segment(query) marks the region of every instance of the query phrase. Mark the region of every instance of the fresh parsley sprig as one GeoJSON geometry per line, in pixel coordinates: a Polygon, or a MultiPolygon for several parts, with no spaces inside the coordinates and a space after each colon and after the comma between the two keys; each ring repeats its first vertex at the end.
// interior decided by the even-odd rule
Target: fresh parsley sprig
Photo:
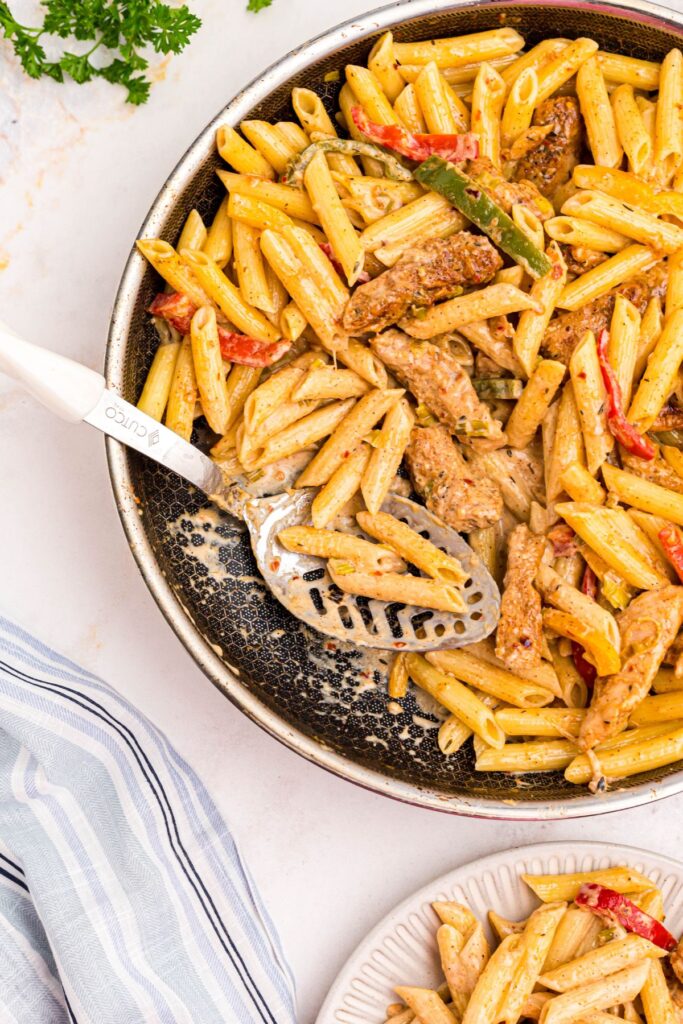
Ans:
{"type": "Polygon", "coordinates": [[[172,7],[162,0],[41,0],[46,12],[42,27],[30,27],[20,24],[14,17],[7,2],[0,0],[0,28],[13,47],[26,73],[33,78],[48,76],[59,82],[67,75],[80,84],[98,78],[125,86],[127,103],[142,104],[148,99],[151,81],[145,73],[149,63],[140,50],[150,46],[159,54],[180,53],[201,25],[200,19],[185,5],[172,7]],[[73,53],[66,49],[57,60],[48,60],[42,41],[47,37],[93,43],[84,53],[73,53]],[[108,63],[93,62],[92,58],[100,50],[112,58],[108,63]]]}

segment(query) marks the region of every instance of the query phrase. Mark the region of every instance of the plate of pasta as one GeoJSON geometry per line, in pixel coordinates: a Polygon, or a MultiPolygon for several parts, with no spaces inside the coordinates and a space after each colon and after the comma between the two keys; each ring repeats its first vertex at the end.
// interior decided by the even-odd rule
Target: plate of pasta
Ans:
{"type": "Polygon", "coordinates": [[[411,896],[385,918],[360,945],[339,973],[315,1024],[491,1024],[536,1021],[547,1024],[602,1024],[614,1019],[650,1023],[679,1021],[683,999],[683,963],[678,946],[683,923],[683,868],[676,861],[630,847],[590,842],[582,842],[545,844],[506,851],[453,870],[411,896]]]}
{"type": "Polygon", "coordinates": [[[416,0],[310,43],[242,93],[195,143],[144,225],[122,284],[110,342],[109,376],[145,411],[209,453],[239,498],[307,494],[304,519],[275,533],[269,566],[283,594],[306,583],[307,618],[318,615],[318,631],[286,615],[255,570],[247,532],[168,476],[110,449],[115,486],[134,551],[165,613],[205,669],[255,719],[306,755],[365,785],[444,809],[502,808],[513,817],[566,800],[577,814],[659,795],[651,784],[678,771],[683,754],[683,148],[681,34],[655,8],[641,24],[618,7],[595,16],[578,5],[475,9],[455,4],[431,16],[416,0]],[[395,511],[413,507],[417,526],[395,511]]]}

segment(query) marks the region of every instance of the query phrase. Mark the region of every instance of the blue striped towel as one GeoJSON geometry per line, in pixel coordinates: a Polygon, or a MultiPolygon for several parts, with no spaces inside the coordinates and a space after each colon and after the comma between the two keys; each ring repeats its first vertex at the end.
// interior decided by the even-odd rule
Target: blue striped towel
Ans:
{"type": "Polygon", "coordinates": [[[0,1021],[4,1024],[220,1024],[294,1024],[293,984],[276,934],[227,827],[200,781],[155,727],[104,682],[52,651],[0,616],[0,1021]]]}

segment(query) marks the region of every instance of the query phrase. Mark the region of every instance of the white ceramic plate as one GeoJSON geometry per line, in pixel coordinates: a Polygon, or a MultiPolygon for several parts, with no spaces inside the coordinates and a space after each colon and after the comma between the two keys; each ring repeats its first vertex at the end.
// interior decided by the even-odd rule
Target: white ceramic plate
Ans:
{"type": "Polygon", "coordinates": [[[523,919],[539,902],[520,879],[521,873],[551,873],[585,871],[625,864],[644,873],[662,890],[667,914],[667,925],[676,936],[683,930],[683,865],[671,859],[631,847],[593,842],[555,842],[515,848],[460,867],[440,877],[405,900],[377,926],[352,954],[335,981],[315,1024],[383,1024],[387,1005],[397,1001],[393,986],[404,984],[437,988],[441,981],[435,935],[439,921],[431,906],[433,900],[454,900],[465,903],[484,922],[490,908],[511,919],[523,919]]]}

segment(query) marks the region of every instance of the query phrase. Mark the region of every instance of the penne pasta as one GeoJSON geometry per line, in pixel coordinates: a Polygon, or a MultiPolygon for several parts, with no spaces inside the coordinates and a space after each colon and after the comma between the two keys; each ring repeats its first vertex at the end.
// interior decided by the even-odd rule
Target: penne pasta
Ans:
{"type": "Polygon", "coordinates": [[[598,252],[617,253],[629,245],[629,240],[627,236],[595,224],[589,221],[576,217],[562,215],[544,221],[544,230],[552,239],[565,244],[589,249],[598,252]]]}
{"type": "Polygon", "coordinates": [[[159,421],[163,418],[169,396],[177,359],[180,348],[180,342],[170,342],[159,345],[147,375],[137,406],[144,413],[159,421]]]}
{"type": "Polygon", "coordinates": [[[491,747],[498,749],[504,745],[505,738],[501,728],[497,725],[492,712],[470,689],[451,676],[438,670],[421,656],[416,654],[407,654],[406,661],[409,675],[412,680],[445,707],[491,747]]]}
{"type": "MultiPolygon", "coordinates": [[[[480,69],[474,81],[471,109],[471,131],[479,136],[480,154],[489,159],[495,166],[500,166],[501,158],[501,120],[505,95],[505,83],[496,69],[484,62],[480,65],[480,69]]],[[[529,111],[529,124],[533,107],[529,107],[528,88],[527,91],[527,107],[529,111]]],[[[518,94],[519,90],[511,92],[511,99],[518,94]]]]}
{"type": "Polygon", "coordinates": [[[611,105],[602,69],[598,57],[594,54],[582,64],[578,71],[576,82],[577,94],[585,124],[589,145],[596,165],[608,167],[618,167],[622,162],[623,150],[619,137],[613,109],[611,105]]]}
{"type": "Polygon", "coordinates": [[[189,335],[183,338],[176,360],[167,402],[165,421],[166,426],[187,441],[191,438],[193,428],[194,414],[198,393],[192,355],[191,339],[189,335]]]}
{"type": "Polygon", "coordinates": [[[304,174],[304,183],[314,209],[319,218],[333,251],[344,271],[349,286],[354,284],[363,270],[364,252],[355,230],[339,197],[324,155],[319,152],[310,162],[304,174]]]}
{"type": "Polygon", "coordinates": [[[545,687],[520,678],[502,667],[495,666],[464,650],[442,650],[427,653],[426,659],[441,671],[452,675],[459,680],[516,707],[542,707],[552,702],[553,694],[545,687]]]}
{"type": "MultiPolygon", "coordinates": [[[[530,127],[534,109],[537,103],[538,87],[538,80],[536,67],[530,66],[523,69],[513,83],[511,87],[505,103],[500,125],[501,145],[508,150],[512,143],[530,127]]],[[[501,77],[503,88],[506,92],[505,80],[501,77]]]]}
{"type": "Polygon", "coordinates": [[[509,284],[494,284],[483,289],[443,302],[428,309],[425,315],[420,317],[414,316],[401,321],[400,325],[410,336],[421,339],[428,339],[472,323],[522,310],[532,310],[540,314],[542,310],[540,301],[534,297],[509,284]]]}
{"type": "Polygon", "coordinates": [[[234,265],[240,291],[250,305],[266,313],[274,313],[275,309],[260,247],[260,232],[242,221],[234,220],[233,226],[234,265]]]}
{"type": "Polygon", "coordinates": [[[185,249],[180,255],[184,264],[189,268],[210,297],[230,321],[246,334],[264,341],[271,342],[279,340],[280,336],[279,331],[273,327],[264,315],[245,300],[238,289],[215,263],[204,253],[185,249]]]}
{"type": "Polygon", "coordinates": [[[363,474],[370,458],[372,449],[364,442],[336,469],[326,484],[320,488],[311,505],[311,517],[314,528],[322,529],[336,518],[359,489],[363,474]]]}
{"type": "Polygon", "coordinates": [[[276,209],[291,218],[315,224],[319,222],[310,200],[303,190],[276,182],[267,181],[247,175],[237,174],[219,170],[217,174],[231,197],[238,196],[258,201],[276,209]]]}
{"type": "MultiPolygon", "coordinates": [[[[598,266],[580,276],[565,287],[557,302],[559,307],[573,311],[601,296],[630,278],[651,268],[657,261],[657,256],[653,251],[645,246],[632,244],[598,266]]],[[[563,207],[563,212],[569,212],[566,202],[563,207]]]]}
{"type": "Polygon", "coordinates": [[[225,374],[218,336],[216,317],[213,307],[204,306],[199,308],[192,318],[191,329],[191,349],[197,387],[204,415],[210,428],[216,433],[222,435],[227,431],[229,420],[229,412],[227,396],[225,374]]]}
{"type": "Polygon", "coordinates": [[[427,127],[417,96],[413,83],[406,84],[394,102],[393,108],[397,119],[411,131],[418,133],[426,133],[427,127]]]}
{"type": "Polygon", "coordinates": [[[556,511],[591,549],[597,554],[628,583],[639,589],[656,589],[668,583],[668,578],[658,567],[648,552],[647,539],[640,530],[625,532],[627,525],[616,509],[577,503],[558,503],[556,511]]]}
{"type": "Polygon", "coordinates": [[[421,42],[394,43],[394,55],[399,64],[415,64],[424,65],[434,60],[440,68],[459,67],[516,53],[524,47],[524,38],[511,28],[503,28],[444,39],[429,40],[421,42]]]}
{"type": "Polygon", "coordinates": [[[633,86],[625,83],[614,90],[611,97],[612,106],[618,139],[628,159],[631,170],[637,175],[646,174],[653,155],[652,139],[646,127],[640,110],[636,102],[633,86]]]}
{"type": "Polygon", "coordinates": [[[414,422],[414,416],[410,405],[406,399],[402,398],[387,412],[372,454],[361,479],[361,492],[369,513],[373,514],[378,513],[397,472],[409,441],[414,422]]]}
{"type": "Polygon", "coordinates": [[[240,174],[257,176],[267,179],[273,179],[275,175],[275,170],[264,156],[241,137],[233,127],[228,125],[224,125],[217,128],[216,138],[217,148],[221,157],[240,174]]]}
{"type": "Polygon", "coordinates": [[[683,495],[672,491],[665,487],[610,465],[604,465],[603,472],[606,486],[623,502],[636,508],[679,524],[683,524],[683,495]]]}
{"type": "Polygon", "coordinates": [[[614,441],[608,426],[606,411],[606,393],[599,365],[594,335],[588,330],[570,357],[569,368],[573,392],[580,415],[580,420],[586,454],[586,460],[588,471],[595,476],[614,446],[614,441]]]}
{"type": "Polygon", "coordinates": [[[629,408],[639,344],[641,321],[640,314],[629,300],[620,294],[615,297],[614,309],[611,321],[608,351],[608,357],[620,389],[623,407],[629,408]]]}
{"type": "Polygon", "coordinates": [[[541,66],[538,72],[538,85],[537,104],[541,103],[549,97],[575,74],[581,67],[598,50],[598,44],[593,40],[586,38],[578,38],[565,47],[546,64],[541,66]]]}
{"type": "Polygon", "coordinates": [[[597,191],[583,190],[566,201],[562,207],[562,213],[576,215],[612,230],[616,230],[639,242],[649,246],[656,251],[671,254],[675,253],[683,247],[683,229],[671,223],[659,219],[652,214],[631,208],[613,197],[597,191]]]}
{"type": "Polygon", "coordinates": [[[532,374],[506,425],[508,444],[514,448],[526,448],[532,441],[538,428],[542,423],[555,396],[565,376],[566,368],[564,364],[553,360],[541,360],[532,374]]]}
{"type": "Polygon", "coordinates": [[[683,55],[680,49],[672,49],[662,61],[659,83],[659,91],[656,109],[654,163],[658,180],[663,186],[668,183],[683,160],[683,128],[681,122],[681,97],[683,93],[683,55]]]}
{"type": "Polygon", "coordinates": [[[561,487],[569,496],[573,502],[584,502],[596,505],[600,505],[604,503],[606,496],[605,490],[583,465],[578,462],[573,462],[566,467],[559,477],[559,483],[561,487]]]}
{"type": "MultiPolygon", "coordinates": [[[[558,404],[557,416],[548,454],[545,460],[546,480],[546,494],[549,502],[556,500],[564,486],[563,475],[568,468],[574,465],[585,466],[585,450],[581,430],[581,419],[577,408],[572,385],[570,380],[564,386],[558,404]]],[[[545,432],[547,419],[542,426],[545,432]]]]}
{"type": "Polygon", "coordinates": [[[331,558],[328,562],[328,570],[333,581],[344,592],[388,602],[401,602],[409,605],[454,613],[462,612],[465,607],[464,601],[455,587],[436,580],[396,573],[363,573],[355,570],[350,563],[331,558]]]}
{"type": "Polygon", "coordinates": [[[456,586],[463,584],[469,577],[458,560],[442,551],[392,515],[381,512],[359,512],[356,517],[359,524],[365,533],[389,547],[404,559],[431,577],[456,586]]]}
{"type": "Polygon", "coordinates": [[[430,61],[421,70],[414,83],[415,94],[428,131],[435,133],[453,134],[467,129],[469,119],[467,107],[455,94],[442,77],[435,61],[430,61]]]}
{"type": "Polygon", "coordinates": [[[368,57],[368,68],[372,72],[390,103],[394,103],[404,88],[404,80],[399,71],[398,65],[394,51],[393,37],[391,32],[385,32],[373,46],[368,57]]]}
{"type": "MultiPolygon", "coordinates": [[[[329,116],[321,99],[316,93],[309,89],[295,87],[292,91],[292,106],[304,129],[310,138],[337,138],[337,131],[334,123],[329,116]]],[[[354,176],[361,173],[355,160],[350,154],[328,154],[327,160],[331,169],[344,174],[354,176]]]]}
{"type": "Polygon", "coordinates": [[[628,411],[628,418],[642,433],[651,427],[662,407],[674,388],[677,376],[683,357],[683,309],[678,309],[665,320],[662,332],[648,360],[646,368],[628,411]]]}
{"type": "Polygon", "coordinates": [[[317,486],[327,483],[331,475],[361,442],[375,425],[404,393],[401,389],[392,389],[385,391],[375,389],[362,397],[352,408],[338,429],[308,465],[296,483],[296,487],[317,486]]]}
{"type": "Polygon", "coordinates": [[[348,560],[353,566],[366,572],[401,572],[405,567],[404,561],[390,549],[383,545],[373,544],[360,538],[334,530],[303,526],[286,527],[278,535],[278,542],[289,551],[325,558],[334,558],[348,560]]]}
{"type": "Polygon", "coordinates": [[[299,152],[299,147],[294,144],[279,131],[277,126],[262,120],[247,120],[240,123],[241,130],[253,147],[274,170],[279,175],[284,174],[291,159],[299,152]]]}
{"type": "MultiPolygon", "coordinates": [[[[597,884],[621,893],[637,893],[646,891],[652,887],[652,882],[647,876],[630,868],[621,866],[573,873],[535,875],[529,874],[522,874],[521,878],[540,900],[545,903],[553,903],[559,901],[574,901],[581,887],[586,884],[597,884]]],[[[545,970],[553,969],[546,963],[545,970]]]]}
{"type": "Polygon", "coordinates": [[[598,51],[597,55],[605,78],[613,82],[629,84],[635,88],[647,91],[659,89],[661,67],[659,63],[610,52],[598,51]]]}

